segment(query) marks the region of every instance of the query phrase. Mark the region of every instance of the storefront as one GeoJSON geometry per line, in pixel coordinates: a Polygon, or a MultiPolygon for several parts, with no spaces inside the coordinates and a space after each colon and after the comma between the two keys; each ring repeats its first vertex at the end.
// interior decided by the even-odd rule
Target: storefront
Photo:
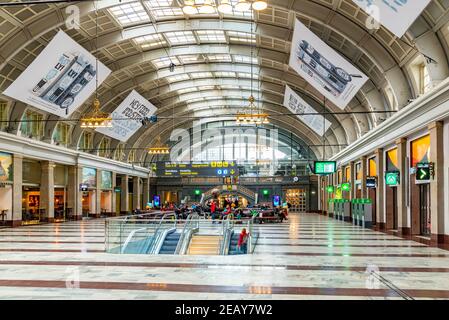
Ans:
{"type": "Polygon", "coordinates": [[[384,178],[386,187],[385,189],[386,217],[386,230],[398,230],[398,192],[399,178],[398,155],[398,149],[394,148],[386,152],[386,173],[384,178]]]}
{"type": "Polygon", "coordinates": [[[22,170],[23,168],[22,199],[22,225],[39,224],[45,213],[41,205],[40,182],[41,184],[41,165],[38,161],[27,159],[23,159],[22,170]]]}
{"type": "Polygon", "coordinates": [[[13,169],[12,154],[0,152],[0,226],[6,225],[6,221],[11,220],[12,210],[13,188],[12,189],[13,177],[13,169]]]}
{"type": "Polygon", "coordinates": [[[306,212],[307,208],[306,193],[306,189],[304,188],[298,188],[296,189],[287,189],[285,193],[285,197],[287,204],[288,202],[291,206],[290,211],[293,212],[306,212]]]}
{"type": "Polygon", "coordinates": [[[61,222],[66,221],[68,216],[67,211],[67,191],[68,171],[67,167],[62,165],[55,165],[54,170],[54,222],[61,222]]]}
{"type": "Polygon", "coordinates": [[[376,159],[377,158],[373,157],[366,160],[368,161],[367,168],[368,168],[367,173],[368,180],[369,179],[375,182],[369,186],[367,182],[368,196],[368,197],[371,201],[372,205],[372,221],[373,225],[377,225],[377,209],[376,205],[377,195],[377,183],[378,179],[377,174],[377,166],[376,159]]]}
{"type": "Polygon", "coordinates": [[[101,212],[104,213],[108,213],[112,212],[112,203],[113,199],[112,194],[113,193],[112,186],[113,188],[112,181],[112,172],[108,171],[101,171],[101,200],[100,198],[101,212]]]}
{"type": "Polygon", "coordinates": [[[82,171],[82,185],[86,187],[84,191],[82,191],[82,210],[83,216],[88,216],[88,215],[96,212],[96,194],[97,174],[97,170],[93,168],[89,168],[85,167],[82,171]]]}
{"type": "Polygon", "coordinates": [[[413,235],[418,235],[430,237],[431,232],[430,193],[430,173],[428,168],[430,159],[430,135],[426,135],[410,142],[410,185],[411,221],[411,231],[413,235]]]}

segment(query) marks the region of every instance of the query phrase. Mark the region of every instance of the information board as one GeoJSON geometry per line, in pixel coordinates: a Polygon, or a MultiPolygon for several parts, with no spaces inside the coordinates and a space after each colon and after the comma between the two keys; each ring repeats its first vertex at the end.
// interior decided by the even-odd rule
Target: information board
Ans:
{"type": "Polygon", "coordinates": [[[336,162],[334,161],[315,161],[314,164],[314,174],[331,174],[336,172],[336,162]]]}
{"type": "Polygon", "coordinates": [[[214,162],[190,163],[181,163],[159,162],[156,165],[156,175],[159,177],[170,177],[191,176],[218,177],[239,176],[239,171],[237,165],[234,161],[212,161],[214,162]]]}

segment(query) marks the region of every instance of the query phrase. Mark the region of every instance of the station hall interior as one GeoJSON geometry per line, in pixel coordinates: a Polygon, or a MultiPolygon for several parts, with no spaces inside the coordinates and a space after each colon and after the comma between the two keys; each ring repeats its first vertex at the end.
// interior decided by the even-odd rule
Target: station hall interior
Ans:
{"type": "Polygon", "coordinates": [[[444,0],[397,1],[319,0],[0,0],[0,300],[123,300],[449,300],[449,2],[444,0]]]}

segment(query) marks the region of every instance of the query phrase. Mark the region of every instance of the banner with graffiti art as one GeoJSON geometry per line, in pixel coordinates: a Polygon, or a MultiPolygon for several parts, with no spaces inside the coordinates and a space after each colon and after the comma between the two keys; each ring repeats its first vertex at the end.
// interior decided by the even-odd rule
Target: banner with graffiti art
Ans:
{"type": "Polygon", "coordinates": [[[98,61],[98,71],[96,58],[61,30],[56,35],[44,49],[27,68],[4,92],[5,95],[47,112],[54,114],[63,118],[67,118],[89,98],[96,91],[96,79],[98,75],[98,85],[100,85],[112,71],[98,61]]]}
{"type": "Polygon", "coordinates": [[[292,112],[298,118],[311,129],[316,133],[321,136],[325,134],[331,125],[331,122],[326,119],[321,115],[303,99],[293,90],[287,85],[286,88],[284,98],[284,106],[292,112]]]}
{"type": "Polygon", "coordinates": [[[125,142],[133,135],[137,132],[138,129],[142,127],[142,119],[153,115],[158,109],[150,102],[139,94],[137,91],[133,90],[115,110],[112,114],[113,124],[111,128],[98,128],[97,131],[115,139],[125,142]]]}
{"type": "MultiPolygon", "coordinates": [[[[355,3],[367,13],[372,18],[389,30],[398,37],[401,38],[431,1],[429,0],[399,0],[351,0],[355,3]]],[[[371,21],[367,21],[366,25],[376,25],[371,21]]]]}
{"type": "Polygon", "coordinates": [[[369,78],[360,71],[333,49],[324,42],[297,19],[295,26],[292,42],[292,46],[289,65],[306,81],[338,107],[344,109],[369,78]]]}

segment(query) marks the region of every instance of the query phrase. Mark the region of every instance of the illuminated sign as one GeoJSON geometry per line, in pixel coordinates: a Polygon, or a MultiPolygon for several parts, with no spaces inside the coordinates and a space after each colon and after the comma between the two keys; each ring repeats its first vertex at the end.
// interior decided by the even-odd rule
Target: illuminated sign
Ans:
{"type": "Polygon", "coordinates": [[[335,173],[336,171],[336,162],[334,161],[315,161],[314,164],[314,173],[317,174],[322,174],[322,175],[335,173]]]}
{"type": "Polygon", "coordinates": [[[386,172],[385,179],[386,185],[389,186],[397,186],[399,183],[399,172],[386,172]]]}
{"type": "Polygon", "coordinates": [[[153,197],[153,204],[155,207],[159,207],[160,205],[160,196],[156,196],[158,195],[154,196],[153,197]]]}
{"type": "Polygon", "coordinates": [[[416,180],[419,181],[427,181],[431,179],[431,168],[429,163],[418,163],[416,169],[416,180]]]}
{"type": "Polygon", "coordinates": [[[334,186],[328,186],[326,189],[328,193],[333,193],[334,191],[334,186]]]}
{"type": "Polygon", "coordinates": [[[263,190],[263,195],[268,195],[269,193],[270,192],[266,189],[263,190]]]}
{"type": "Polygon", "coordinates": [[[273,207],[277,207],[280,206],[281,201],[281,197],[277,195],[276,195],[274,196],[273,197],[273,201],[272,199],[273,205],[273,207]]]}
{"type": "Polygon", "coordinates": [[[377,178],[375,177],[367,177],[366,180],[366,187],[369,188],[376,188],[377,186],[377,178]]]}
{"type": "Polygon", "coordinates": [[[200,195],[201,194],[201,190],[197,189],[195,191],[195,195],[200,195]]]}
{"type": "Polygon", "coordinates": [[[213,161],[215,162],[203,163],[182,163],[160,162],[156,163],[156,175],[159,177],[170,177],[193,176],[197,176],[214,177],[218,176],[222,177],[239,176],[239,171],[236,162],[220,161],[213,161]]]}
{"type": "Polygon", "coordinates": [[[350,191],[350,184],[348,183],[343,183],[341,186],[342,191],[350,191]]]}

